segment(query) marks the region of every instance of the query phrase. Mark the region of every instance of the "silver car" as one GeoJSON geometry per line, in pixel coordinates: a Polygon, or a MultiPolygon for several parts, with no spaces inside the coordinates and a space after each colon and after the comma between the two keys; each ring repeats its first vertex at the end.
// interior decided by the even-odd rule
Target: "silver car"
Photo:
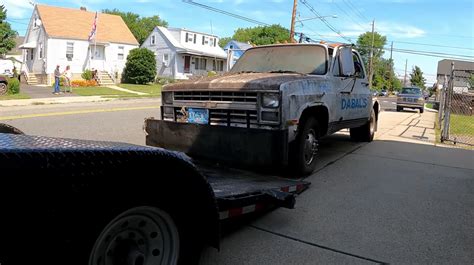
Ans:
{"type": "Polygon", "coordinates": [[[397,112],[403,110],[403,108],[419,109],[421,114],[422,113],[424,112],[424,104],[425,102],[424,97],[420,88],[416,87],[406,87],[402,89],[402,91],[398,94],[397,99],[397,107],[396,105],[397,112]]]}

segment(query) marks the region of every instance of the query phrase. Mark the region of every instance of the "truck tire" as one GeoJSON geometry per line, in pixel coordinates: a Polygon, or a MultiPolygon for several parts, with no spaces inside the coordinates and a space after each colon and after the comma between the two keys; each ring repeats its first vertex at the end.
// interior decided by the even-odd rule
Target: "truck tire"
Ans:
{"type": "Polygon", "coordinates": [[[420,109],[420,114],[424,113],[424,108],[420,108],[419,111],[420,109]]]}
{"type": "Polygon", "coordinates": [[[402,111],[403,108],[398,106],[396,108],[397,113],[398,112],[402,111]]]}
{"type": "Polygon", "coordinates": [[[350,136],[352,140],[362,142],[369,142],[373,141],[375,133],[376,124],[377,122],[376,118],[375,111],[372,109],[369,121],[368,121],[363,125],[359,127],[355,128],[350,128],[350,136]]]}
{"type": "Polygon", "coordinates": [[[89,261],[89,265],[112,264],[157,264],[167,264],[174,265],[178,264],[180,240],[177,226],[172,217],[166,212],[158,208],[152,207],[135,207],[124,212],[112,220],[104,229],[98,238],[91,252],[89,261]]]}
{"type": "Polygon", "coordinates": [[[298,134],[296,138],[296,145],[295,152],[291,155],[293,156],[292,161],[293,159],[294,168],[298,174],[303,175],[307,175],[311,174],[314,170],[316,166],[316,158],[318,150],[319,141],[320,135],[319,124],[315,117],[309,117],[303,125],[301,130],[298,134]]]}
{"type": "Polygon", "coordinates": [[[17,129],[17,128],[7,124],[1,123],[0,124],[0,133],[13,134],[24,134],[21,130],[17,129]]]}
{"type": "Polygon", "coordinates": [[[0,95],[3,95],[7,94],[8,89],[7,88],[7,84],[6,84],[2,82],[0,82],[0,95]]]}

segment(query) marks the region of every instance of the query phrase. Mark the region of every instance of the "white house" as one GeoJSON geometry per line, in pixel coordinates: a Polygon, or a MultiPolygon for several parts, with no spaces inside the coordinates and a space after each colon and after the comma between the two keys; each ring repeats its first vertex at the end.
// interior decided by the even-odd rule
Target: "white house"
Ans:
{"type": "Polygon", "coordinates": [[[206,75],[210,71],[221,73],[226,70],[226,65],[227,53],[218,45],[219,39],[217,36],[209,34],[197,32],[185,29],[175,28],[156,27],[141,46],[147,48],[155,53],[157,62],[157,75],[160,76],[170,77],[176,79],[187,79],[191,76],[196,75],[206,75]]]}
{"type": "Polygon", "coordinates": [[[104,83],[116,80],[121,74],[125,65],[127,56],[130,50],[139,46],[137,41],[120,16],[98,13],[95,39],[88,41],[95,18],[96,12],[88,12],[85,8],[75,9],[42,5],[36,5],[29,23],[24,42],[20,47],[24,50],[23,55],[24,63],[22,69],[29,83],[51,84],[54,80],[54,70],[58,64],[63,71],[69,64],[73,73],[73,79],[81,79],[80,75],[87,69],[97,69],[100,73],[101,79],[104,83]]]}

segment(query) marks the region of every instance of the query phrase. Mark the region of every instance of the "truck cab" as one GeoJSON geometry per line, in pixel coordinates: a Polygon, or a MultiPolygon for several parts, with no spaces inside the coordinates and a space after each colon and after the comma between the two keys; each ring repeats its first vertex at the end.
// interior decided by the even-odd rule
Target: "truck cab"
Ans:
{"type": "Polygon", "coordinates": [[[228,74],[212,78],[205,78],[168,85],[163,88],[161,112],[161,120],[147,119],[145,123],[145,129],[147,133],[147,144],[184,152],[193,157],[247,167],[270,168],[290,167],[300,174],[310,174],[316,166],[320,138],[346,128],[350,129],[351,138],[358,141],[371,141],[374,136],[378,114],[378,102],[373,102],[361,57],[351,46],[342,44],[332,45],[322,44],[291,44],[254,47],[246,51],[228,74]]]}

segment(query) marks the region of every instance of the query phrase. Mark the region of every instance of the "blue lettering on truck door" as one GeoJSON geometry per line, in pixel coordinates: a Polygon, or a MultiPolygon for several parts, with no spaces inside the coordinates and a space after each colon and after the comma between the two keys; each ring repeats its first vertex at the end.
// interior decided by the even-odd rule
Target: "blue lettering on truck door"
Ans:
{"type": "Polygon", "coordinates": [[[363,109],[367,107],[368,103],[368,99],[366,98],[359,98],[345,99],[343,98],[341,102],[341,108],[342,110],[351,109],[363,109]]]}

